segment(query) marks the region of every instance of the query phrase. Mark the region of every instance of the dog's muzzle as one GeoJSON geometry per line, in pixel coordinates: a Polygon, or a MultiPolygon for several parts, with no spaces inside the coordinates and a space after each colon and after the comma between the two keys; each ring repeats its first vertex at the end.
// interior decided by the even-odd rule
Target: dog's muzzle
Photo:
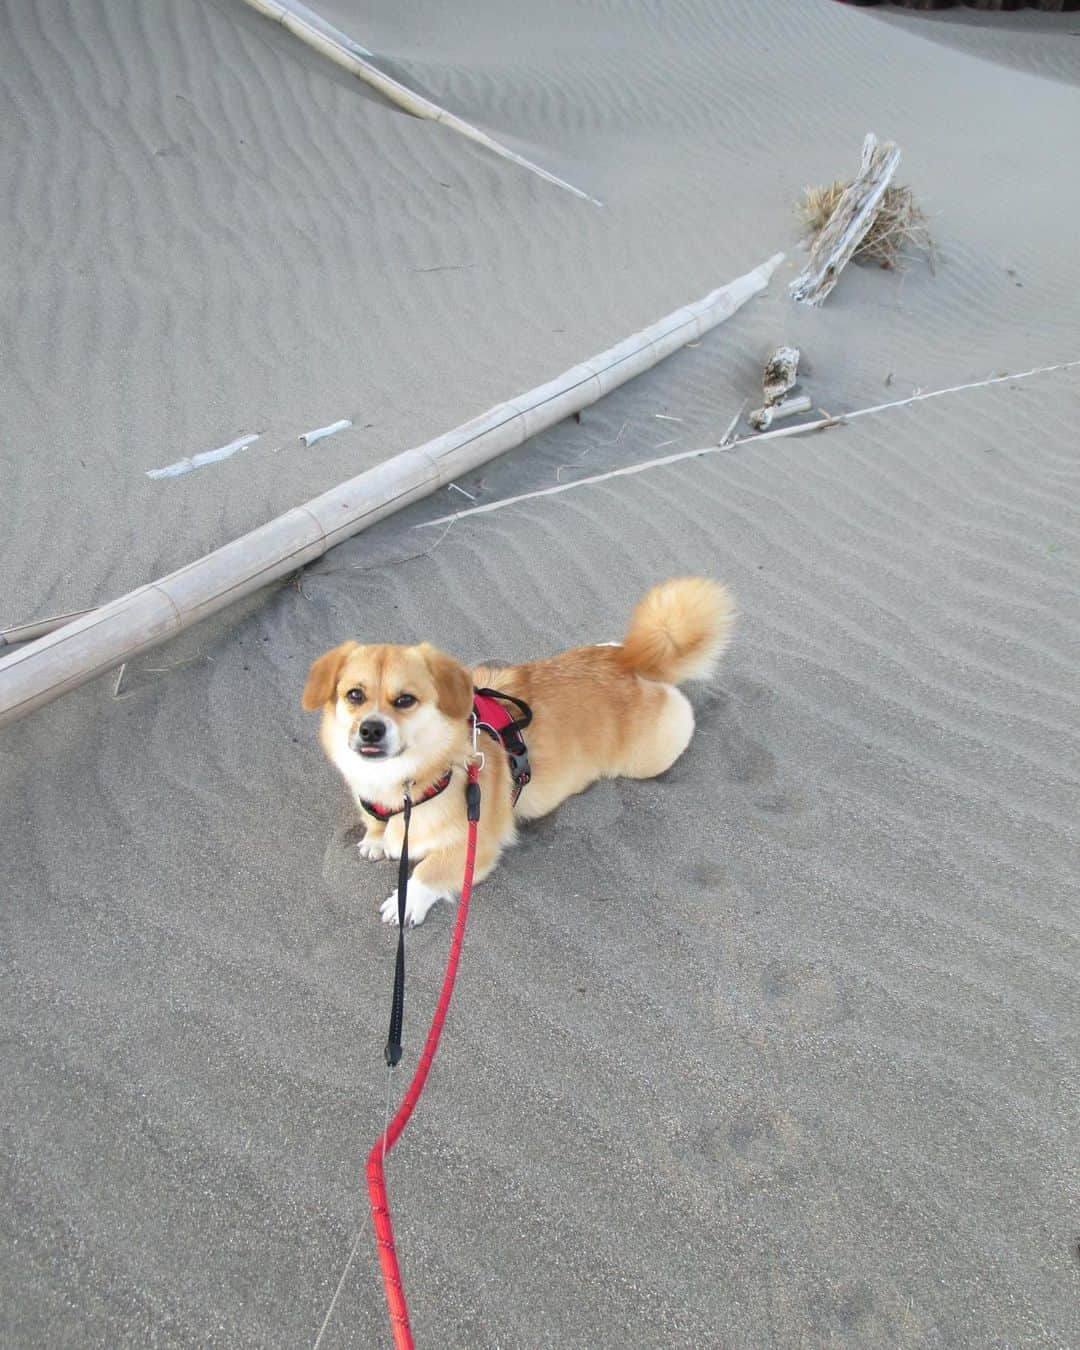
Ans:
{"type": "Polygon", "coordinates": [[[385,758],[397,753],[399,748],[395,728],[380,716],[368,716],[351,733],[349,743],[352,750],[366,758],[385,758]]]}

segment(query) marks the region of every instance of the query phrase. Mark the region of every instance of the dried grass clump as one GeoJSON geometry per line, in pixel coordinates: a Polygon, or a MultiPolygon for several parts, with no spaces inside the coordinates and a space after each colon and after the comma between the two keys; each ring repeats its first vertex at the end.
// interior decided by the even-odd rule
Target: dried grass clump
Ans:
{"type": "MultiPolygon", "coordinates": [[[[873,262],[886,269],[902,270],[904,251],[914,248],[926,253],[931,270],[934,264],[934,246],[927,224],[927,218],[915,202],[911,190],[906,187],[888,186],[885,191],[868,231],[852,255],[855,259],[873,262]]],[[[800,210],[814,241],[832,216],[842,195],[851,185],[851,180],[838,180],[827,186],[806,188],[800,210]]]]}

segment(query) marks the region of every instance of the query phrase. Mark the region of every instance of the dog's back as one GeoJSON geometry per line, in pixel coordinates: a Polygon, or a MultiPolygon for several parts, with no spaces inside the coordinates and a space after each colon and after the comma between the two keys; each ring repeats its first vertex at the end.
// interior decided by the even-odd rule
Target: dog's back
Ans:
{"type": "Polygon", "coordinates": [[[735,616],[734,603],[726,588],[711,580],[693,577],[670,580],[651,589],[637,605],[623,643],[576,648],[548,658],[502,669],[479,668],[474,674],[478,685],[496,687],[527,702],[534,712],[527,736],[533,778],[515,810],[521,820],[540,817],[599,778],[616,776],[651,777],[665,771],[684,751],[694,730],[693,712],[676,683],[709,675],[728,643],[735,616]]]}

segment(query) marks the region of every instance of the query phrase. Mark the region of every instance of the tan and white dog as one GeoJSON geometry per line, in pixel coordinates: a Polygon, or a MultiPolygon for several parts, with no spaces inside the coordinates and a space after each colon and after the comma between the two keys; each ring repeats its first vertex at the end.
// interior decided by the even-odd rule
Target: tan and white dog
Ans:
{"type": "MultiPolygon", "coordinates": [[[[539,818],[601,777],[649,778],[664,772],[687,748],[695,723],[690,703],[675,686],[685,680],[708,676],[728,642],[735,615],[731,594],[717,582],[693,577],[670,580],[650,590],[636,607],[624,642],[577,648],[552,657],[502,669],[465,667],[433,646],[365,645],[349,640],[319,657],[310,669],[302,699],[305,710],[323,709],[320,742],[358,800],[400,807],[407,787],[413,801],[409,856],[420,859],[408,886],[406,924],[419,925],[433,905],[460,892],[465,861],[467,820],[464,785],[472,744],[471,715],[474,687],[492,686],[530,705],[534,718],[526,734],[532,778],[515,805],[506,753],[493,740],[482,736],[482,805],[474,879],[483,880],[515,838],[516,822],[539,818]],[[449,788],[421,803],[422,793],[450,772],[449,788]]],[[[365,858],[400,857],[403,838],[402,815],[385,822],[371,818],[360,851],[365,858]]],[[[380,907],[383,921],[397,923],[397,892],[380,907]]]]}

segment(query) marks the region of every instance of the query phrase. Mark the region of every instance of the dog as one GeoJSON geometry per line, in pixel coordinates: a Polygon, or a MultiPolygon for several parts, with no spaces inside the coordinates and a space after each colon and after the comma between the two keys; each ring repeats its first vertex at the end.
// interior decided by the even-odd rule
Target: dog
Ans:
{"type": "MultiPolygon", "coordinates": [[[[305,710],[323,709],[320,737],[323,750],[340,771],[370,823],[359,850],[365,859],[400,858],[404,832],[402,810],[406,790],[412,799],[409,856],[419,858],[407,890],[406,926],[420,925],[433,905],[460,892],[465,862],[468,825],[464,786],[473,746],[474,688],[488,686],[532,709],[533,719],[526,732],[531,779],[518,798],[507,752],[487,735],[482,738],[483,764],[480,773],[483,807],[479,823],[474,880],[482,881],[515,839],[517,823],[539,818],[602,777],[650,778],[665,772],[686,749],[694,730],[693,708],[677,684],[710,675],[729,641],[735,617],[734,601],[725,586],[703,577],[672,578],[650,590],[636,606],[624,642],[580,647],[554,656],[505,668],[468,668],[426,642],[411,646],[344,642],[313,661],[301,699],[305,710]]],[[[383,922],[398,923],[397,892],[380,906],[383,922]]]]}

